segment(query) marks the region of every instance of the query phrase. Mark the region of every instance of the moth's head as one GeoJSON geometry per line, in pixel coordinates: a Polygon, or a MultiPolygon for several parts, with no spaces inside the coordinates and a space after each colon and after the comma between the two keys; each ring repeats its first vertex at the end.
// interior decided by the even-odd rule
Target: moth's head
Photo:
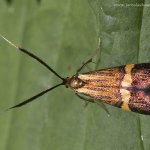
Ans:
{"type": "Polygon", "coordinates": [[[67,89],[68,87],[72,89],[75,89],[80,88],[84,85],[84,81],[83,81],[79,78],[78,77],[77,73],[76,75],[74,75],[71,77],[67,77],[65,80],[65,85],[67,89]]]}

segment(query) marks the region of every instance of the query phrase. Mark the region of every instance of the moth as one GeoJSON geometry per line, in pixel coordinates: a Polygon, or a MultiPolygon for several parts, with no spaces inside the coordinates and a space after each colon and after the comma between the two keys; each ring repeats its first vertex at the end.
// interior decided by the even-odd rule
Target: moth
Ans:
{"type": "Polygon", "coordinates": [[[23,106],[26,104],[31,102],[50,91],[64,84],[66,88],[69,88],[74,91],[77,96],[82,99],[88,102],[97,103],[106,103],[113,106],[129,111],[136,112],[141,114],[150,115],[150,63],[131,64],[109,68],[82,73],[81,71],[87,64],[92,62],[92,59],[90,59],[83,64],[72,77],[63,78],[56,72],[45,62],[34,54],[23,48],[19,47],[15,45],[4,37],[5,36],[0,35],[3,39],[20,51],[24,53],[37,61],[45,67],[57,77],[62,80],[62,82],[41,92],[34,96],[20,103],[7,109],[11,109],[23,106]]]}

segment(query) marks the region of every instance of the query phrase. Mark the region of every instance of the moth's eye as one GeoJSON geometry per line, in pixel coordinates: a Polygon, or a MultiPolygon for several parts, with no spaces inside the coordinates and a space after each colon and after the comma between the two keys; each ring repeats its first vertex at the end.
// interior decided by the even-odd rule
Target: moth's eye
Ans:
{"type": "Polygon", "coordinates": [[[75,88],[79,88],[83,85],[83,81],[79,79],[73,79],[70,83],[70,87],[75,88]]]}

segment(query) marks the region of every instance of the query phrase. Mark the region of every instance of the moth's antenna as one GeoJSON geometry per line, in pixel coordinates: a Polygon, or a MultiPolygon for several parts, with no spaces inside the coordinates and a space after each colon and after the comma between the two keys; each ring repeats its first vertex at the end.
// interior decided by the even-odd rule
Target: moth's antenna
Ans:
{"type": "Polygon", "coordinates": [[[55,75],[62,80],[63,80],[63,82],[54,86],[43,91],[37,94],[26,100],[22,102],[7,109],[6,111],[14,108],[20,107],[35,100],[48,92],[56,88],[61,85],[64,85],[65,83],[65,79],[58,74],[46,63],[38,57],[32,53],[27,50],[23,48],[21,48],[17,46],[11,42],[3,36],[0,34],[1,39],[2,38],[11,45],[17,49],[31,57],[36,60],[44,66],[49,70],[55,75]]]}
{"type": "Polygon", "coordinates": [[[58,74],[46,63],[41,59],[32,53],[25,49],[17,46],[11,42],[3,36],[0,34],[1,39],[2,38],[11,45],[17,49],[31,57],[36,60],[44,66],[59,78],[64,81],[65,79],[58,74]]]}
{"type": "Polygon", "coordinates": [[[61,85],[64,85],[64,83],[59,83],[61,84],[58,84],[41,92],[26,100],[18,104],[11,107],[6,110],[7,111],[14,108],[20,107],[26,105],[26,104],[31,102],[35,100],[48,92],[52,90],[61,85]]]}

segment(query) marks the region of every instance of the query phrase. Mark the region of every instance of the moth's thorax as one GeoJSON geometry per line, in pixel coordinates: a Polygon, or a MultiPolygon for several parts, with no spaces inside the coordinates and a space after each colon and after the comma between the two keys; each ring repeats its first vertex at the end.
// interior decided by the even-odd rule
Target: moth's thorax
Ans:
{"type": "Polygon", "coordinates": [[[84,80],[83,82],[79,77],[78,79],[78,74],[75,75],[71,76],[73,77],[67,77],[65,81],[65,85],[68,89],[68,87],[72,89],[77,89],[82,87],[83,85],[84,87],[85,82],[84,84],[84,80]]]}

